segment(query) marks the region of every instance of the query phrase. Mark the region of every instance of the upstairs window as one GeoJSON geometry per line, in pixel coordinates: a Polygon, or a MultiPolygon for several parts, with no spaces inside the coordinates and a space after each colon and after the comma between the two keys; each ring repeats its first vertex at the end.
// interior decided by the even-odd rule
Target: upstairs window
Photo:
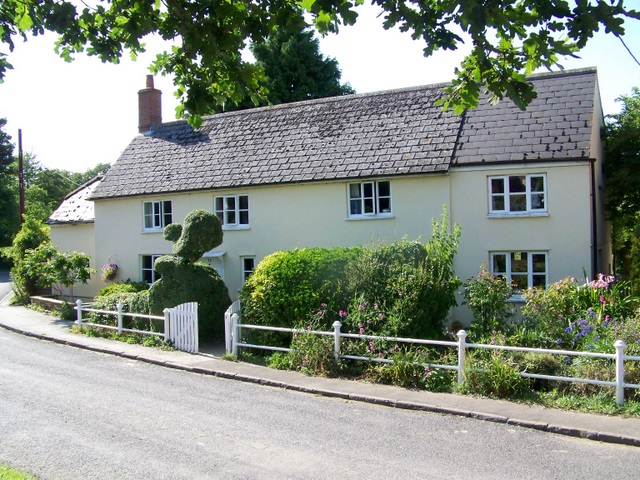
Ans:
{"type": "Polygon", "coordinates": [[[540,252],[515,251],[513,252],[495,252],[491,253],[491,274],[503,276],[507,281],[513,284],[514,290],[514,294],[521,295],[523,291],[533,287],[546,287],[547,283],[547,252],[540,252]]]}
{"type": "Polygon", "coordinates": [[[500,215],[526,215],[546,213],[547,209],[546,174],[531,174],[529,175],[499,176],[489,177],[489,213],[500,215]]]}
{"type": "Polygon", "coordinates": [[[391,190],[389,181],[372,182],[350,183],[348,186],[348,194],[349,216],[354,217],[381,216],[390,216],[392,211],[391,208],[391,190]]]}
{"type": "Polygon", "coordinates": [[[143,203],[143,220],[144,230],[161,230],[172,222],[172,201],[147,201],[143,203]]]}
{"type": "Polygon", "coordinates": [[[215,209],[215,213],[220,220],[223,227],[230,228],[249,228],[249,195],[228,195],[226,196],[218,196],[214,198],[215,209]]]}

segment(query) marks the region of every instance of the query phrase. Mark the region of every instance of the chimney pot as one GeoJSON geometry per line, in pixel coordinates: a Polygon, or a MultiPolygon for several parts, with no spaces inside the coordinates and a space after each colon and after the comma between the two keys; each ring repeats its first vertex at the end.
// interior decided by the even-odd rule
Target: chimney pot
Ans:
{"type": "Polygon", "coordinates": [[[154,79],[153,75],[147,75],[146,80],[146,88],[138,91],[139,109],[139,133],[145,133],[149,131],[153,125],[162,125],[162,117],[161,98],[162,92],[154,87],[154,79]]]}

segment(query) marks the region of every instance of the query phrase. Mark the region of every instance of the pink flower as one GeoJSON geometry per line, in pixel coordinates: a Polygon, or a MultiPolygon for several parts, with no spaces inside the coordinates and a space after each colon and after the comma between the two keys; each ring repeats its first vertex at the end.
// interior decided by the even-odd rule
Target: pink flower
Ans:
{"type": "Polygon", "coordinates": [[[307,363],[305,359],[304,361],[303,359],[302,364],[303,367],[307,365],[307,363]]]}
{"type": "Polygon", "coordinates": [[[361,304],[360,303],[358,307],[360,311],[361,310],[364,310],[365,308],[365,306],[361,304]]]}
{"type": "Polygon", "coordinates": [[[347,312],[346,312],[342,310],[339,311],[339,316],[342,317],[346,317],[348,315],[347,312]]]}
{"type": "Polygon", "coordinates": [[[365,329],[364,328],[360,328],[359,331],[360,335],[361,335],[365,333],[365,329]]]}
{"type": "Polygon", "coordinates": [[[381,313],[378,315],[379,319],[382,319],[384,315],[381,313]]]}
{"type": "Polygon", "coordinates": [[[322,316],[323,315],[323,311],[318,311],[316,315],[318,316],[322,316]]]}
{"type": "Polygon", "coordinates": [[[324,308],[328,307],[327,306],[327,304],[325,303],[321,303],[321,307],[324,308]]]}

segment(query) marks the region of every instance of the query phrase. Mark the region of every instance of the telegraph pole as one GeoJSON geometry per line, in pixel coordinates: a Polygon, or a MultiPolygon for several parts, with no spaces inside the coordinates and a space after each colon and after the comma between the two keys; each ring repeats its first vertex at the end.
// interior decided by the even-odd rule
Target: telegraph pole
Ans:
{"type": "Polygon", "coordinates": [[[24,224],[25,208],[24,176],[23,154],[22,143],[22,132],[20,128],[18,131],[19,161],[19,170],[18,174],[19,178],[19,198],[20,220],[21,224],[24,224]]]}

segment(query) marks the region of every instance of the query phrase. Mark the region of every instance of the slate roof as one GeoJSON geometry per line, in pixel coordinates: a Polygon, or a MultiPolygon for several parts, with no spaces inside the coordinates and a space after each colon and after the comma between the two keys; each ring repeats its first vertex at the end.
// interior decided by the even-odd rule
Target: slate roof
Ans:
{"type": "Polygon", "coordinates": [[[103,177],[102,175],[98,175],[74,191],[67,195],[60,205],[47,220],[46,224],[64,224],[93,223],[95,218],[94,211],[94,203],[89,200],[89,196],[93,193],[103,177]]]}
{"type": "Polygon", "coordinates": [[[148,134],[135,137],[91,195],[91,199],[97,199],[261,185],[416,174],[447,173],[452,166],[492,162],[589,157],[589,142],[596,84],[596,69],[589,69],[531,77],[539,96],[524,113],[506,100],[496,107],[484,105],[461,116],[446,112],[434,104],[442,95],[443,84],[369,94],[344,96],[213,115],[205,118],[203,126],[196,132],[184,122],[165,123],[148,134]]]}
{"type": "Polygon", "coordinates": [[[537,75],[531,78],[538,96],[524,112],[509,101],[504,101],[493,107],[485,102],[465,114],[452,165],[472,164],[487,162],[509,162],[525,160],[572,159],[589,158],[597,80],[596,69],[582,69],[559,74],[550,73],[537,75]]]}

